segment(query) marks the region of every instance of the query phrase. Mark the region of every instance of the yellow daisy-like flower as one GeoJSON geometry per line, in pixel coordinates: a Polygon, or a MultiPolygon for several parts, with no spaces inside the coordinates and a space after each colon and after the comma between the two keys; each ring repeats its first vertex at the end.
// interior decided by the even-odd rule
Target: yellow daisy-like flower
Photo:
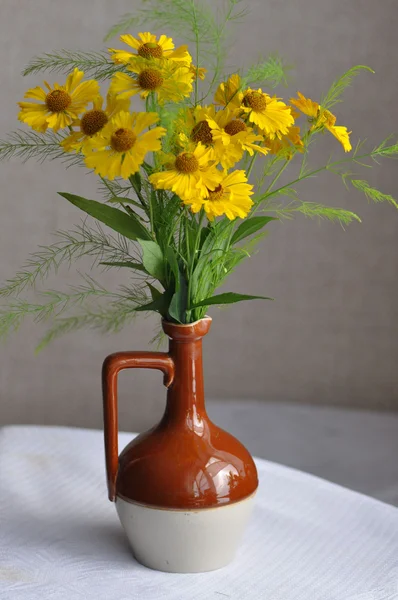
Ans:
{"type": "Polygon", "coordinates": [[[223,106],[240,107],[243,95],[241,91],[242,86],[240,76],[237,74],[232,74],[226,82],[222,82],[219,86],[215,94],[214,99],[215,103],[223,106]]]}
{"type": "Polygon", "coordinates": [[[192,73],[193,77],[193,79],[199,78],[200,80],[204,80],[206,76],[207,70],[206,68],[194,66],[195,65],[190,65],[190,72],[192,73]]]}
{"type": "Polygon", "coordinates": [[[183,203],[190,204],[191,210],[195,213],[199,212],[203,206],[209,220],[212,221],[216,217],[226,215],[228,219],[233,220],[237,217],[245,218],[254,204],[250,197],[253,193],[253,186],[247,183],[247,179],[245,171],[241,170],[236,170],[229,174],[224,173],[222,179],[217,187],[213,190],[209,192],[207,198],[202,198],[198,197],[187,200],[183,203]]]}
{"type": "Polygon", "coordinates": [[[291,113],[291,108],[277,98],[269,96],[260,89],[256,90],[248,88],[243,95],[242,104],[242,111],[247,114],[248,120],[259,127],[265,135],[272,139],[276,137],[280,138],[288,133],[289,128],[294,124],[294,119],[291,113]]]}
{"type": "Polygon", "coordinates": [[[276,154],[283,153],[287,159],[291,159],[296,151],[303,152],[304,145],[300,135],[300,127],[296,126],[289,127],[289,129],[287,134],[280,139],[276,138],[267,142],[267,145],[271,154],[276,154]]]}
{"type": "Polygon", "coordinates": [[[114,96],[108,95],[105,108],[103,105],[103,98],[99,95],[93,102],[93,108],[88,110],[78,119],[72,123],[72,126],[80,128],[78,131],[74,131],[60,144],[66,152],[77,151],[81,151],[86,154],[90,149],[91,143],[96,136],[101,134],[102,130],[111,118],[119,111],[129,111],[130,99],[121,99],[114,96]]]}
{"type": "Polygon", "coordinates": [[[319,116],[320,106],[317,102],[313,101],[310,99],[305,97],[302,93],[298,92],[298,99],[292,98],[290,99],[290,103],[292,104],[302,112],[308,116],[316,119],[319,116]]]}
{"type": "Polygon", "coordinates": [[[349,136],[351,132],[349,132],[345,126],[330,126],[325,124],[326,129],[335,137],[342,145],[345,152],[351,151],[352,147],[349,136]]]}
{"type": "Polygon", "coordinates": [[[171,164],[168,163],[167,170],[150,175],[149,180],[152,185],[157,189],[163,189],[172,191],[184,201],[188,201],[194,197],[206,198],[210,192],[218,186],[222,178],[222,173],[217,169],[212,160],[212,149],[198,143],[193,152],[183,152],[176,156],[171,164]]]}
{"type": "Polygon", "coordinates": [[[49,128],[53,129],[55,132],[70,125],[86,107],[88,103],[94,100],[99,93],[99,85],[97,81],[93,80],[82,82],[84,72],[75,68],[73,72],[69,74],[64,86],[54,83],[53,89],[47,82],[43,82],[48,91],[38,86],[27,91],[24,98],[33,99],[39,101],[34,103],[30,102],[18,102],[21,110],[18,116],[19,120],[27,124],[37,131],[44,132],[49,128]]]}
{"type": "Polygon", "coordinates": [[[128,34],[120,36],[120,40],[126,44],[136,52],[130,52],[126,50],[121,50],[110,48],[111,57],[114,62],[118,64],[129,64],[137,58],[152,59],[161,59],[173,61],[180,64],[190,65],[192,61],[192,57],[189,53],[186,45],[180,46],[176,50],[172,38],[162,35],[158,39],[157,36],[148,32],[138,33],[138,39],[128,34]]]}
{"type": "Polygon", "coordinates": [[[129,113],[121,110],[105,125],[100,135],[92,139],[90,150],[86,155],[85,162],[88,168],[94,169],[96,173],[111,180],[118,176],[127,179],[131,175],[138,171],[147,153],[159,151],[161,147],[160,139],[167,131],[161,127],[156,127],[142,134],[144,129],[158,122],[159,118],[158,113],[129,113]]]}
{"type": "Polygon", "coordinates": [[[342,145],[345,152],[349,152],[352,148],[349,137],[350,133],[345,126],[335,126],[336,118],[328,109],[323,109],[321,105],[314,101],[305,97],[302,93],[298,92],[298,98],[292,98],[290,102],[309,117],[309,121],[313,123],[311,129],[326,128],[342,145]]]}
{"type": "Polygon", "coordinates": [[[194,144],[201,143],[206,146],[212,146],[213,140],[210,128],[208,124],[208,119],[213,119],[216,113],[214,105],[204,106],[198,105],[195,107],[182,109],[179,114],[176,123],[176,131],[178,131],[180,143],[185,147],[193,142],[194,144]]]}
{"type": "Polygon", "coordinates": [[[141,98],[146,98],[151,92],[155,92],[159,103],[162,104],[167,100],[179,102],[185,97],[189,96],[192,91],[192,75],[188,67],[177,67],[171,63],[162,63],[159,61],[150,61],[143,59],[137,59],[134,63],[129,66],[129,70],[135,73],[135,78],[125,73],[116,73],[111,82],[110,89],[110,93],[118,95],[122,98],[128,98],[136,94],[140,94],[141,98]]]}
{"type": "Polygon", "coordinates": [[[215,114],[214,119],[208,118],[207,120],[214,147],[215,154],[223,168],[229,169],[238,162],[243,156],[244,152],[248,152],[252,156],[255,152],[259,152],[265,155],[269,152],[268,148],[259,145],[254,142],[264,142],[264,137],[254,133],[252,128],[247,126],[245,122],[239,118],[240,110],[231,108],[228,106],[224,109],[219,111],[215,114]]]}

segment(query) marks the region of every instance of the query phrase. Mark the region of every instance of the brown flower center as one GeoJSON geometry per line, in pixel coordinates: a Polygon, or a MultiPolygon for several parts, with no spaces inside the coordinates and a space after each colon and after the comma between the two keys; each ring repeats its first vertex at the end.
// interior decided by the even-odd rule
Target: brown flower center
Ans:
{"type": "Polygon", "coordinates": [[[175,169],[181,173],[187,174],[195,172],[199,169],[199,163],[196,157],[191,153],[183,153],[176,157],[175,164],[175,169]]]}
{"type": "Polygon", "coordinates": [[[211,144],[213,140],[212,135],[211,128],[206,120],[203,120],[196,124],[192,131],[191,135],[191,139],[196,143],[200,142],[206,145],[211,144]]]}
{"type": "Polygon", "coordinates": [[[243,102],[244,106],[248,107],[256,111],[262,111],[266,109],[267,103],[266,96],[259,92],[253,91],[247,93],[244,97],[243,102]]]}
{"type": "Polygon", "coordinates": [[[47,94],[45,101],[47,107],[50,111],[54,113],[58,113],[66,110],[71,103],[72,99],[70,95],[65,91],[60,89],[56,89],[47,94]]]}
{"type": "Polygon", "coordinates": [[[145,90],[151,91],[156,89],[160,87],[163,83],[163,78],[160,71],[156,69],[149,68],[143,70],[138,77],[138,82],[141,88],[145,90]]]}
{"type": "Polygon", "coordinates": [[[80,126],[81,130],[85,135],[90,136],[94,135],[100,131],[108,122],[108,118],[106,114],[103,110],[92,109],[86,112],[81,119],[80,126]]]}
{"type": "Polygon", "coordinates": [[[131,149],[134,145],[137,139],[136,134],[132,130],[124,128],[119,128],[111,137],[111,145],[112,149],[116,151],[121,153],[126,152],[131,149]]]}
{"type": "Polygon", "coordinates": [[[224,191],[224,190],[221,184],[220,184],[213,190],[209,190],[209,195],[208,200],[211,201],[215,201],[219,200],[223,197],[224,191]]]}
{"type": "Polygon", "coordinates": [[[247,128],[244,122],[240,120],[236,119],[234,119],[225,125],[225,132],[231,136],[233,136],[241,132],[246,130],[247,128]]]}
{"type": "Polygon", "coordinates": [[[140,46],[138,50],[138,54],[142,57],[147,59],[152,58],[163,58],[163,51],[160,45],[156,43],[148,42],[140,46]]]}

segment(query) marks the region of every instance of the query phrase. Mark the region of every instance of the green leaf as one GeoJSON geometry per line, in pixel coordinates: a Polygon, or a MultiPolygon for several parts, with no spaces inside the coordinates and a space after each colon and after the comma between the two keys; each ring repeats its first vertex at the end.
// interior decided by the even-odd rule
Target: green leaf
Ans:
{"type": "Polygon", "coordinates": [[[170,317],[179,323],[185,323],[186,318],[187,300],[187,284],[185,278],[182,274],[179,267],[177,257],[174,251],[171,247],[168,247],[166,251],[166,256],[174,277],[174,293],[171,300],[168,311],[170,317]]]}
{"type": "Polygon", "coordinates": [[[151,238],[150,234],[135,215],[129,215],[120,210],[102,203],[93,200],[89,200],[73,194],[57,192],[60,195],[92,217],[105,224],[112,229],[131,240],[137,240],[138,238],[146,240],[151,238]]]}
{"type": "Polygon", "coordinates": [[[180,276],[178,263],[176,255],[172,247],[168,246],[166,250],[166,258],[169,265],[173,274],[175,282],[175,288],[176,290],[179,286],[179,280],[180,276]]]}
{"type": "Polygon", "coordinates": [[[106,261],[105,262],[101,262],[98,264],[102,265],[107,266],[113,266],[121,268],[125,268],[123,267],[129,268],[140,271],[146,273],[146,269],[144,267],[141,263],[136,263],[132,261],[123,261],[121,262],[117,261],[113,262],[109,261],[110,262],[106,261]]]}
{"type": "Polygon", "coordinates": [[[136,173],[129,177],[129,180],[130,182],[133,186],[136,191],[141,192],[142,186],[142,180],[139,171],[136,172],[136,173]]]}
{"type": "Polygon", "coordinates": [[[225,292],[227,293],[222,293],[203,300],[194,304],[189,308],[193,309],[204,306],[230,304],[248,300],[262,299],[269,300],[274,300],[268,297],[249,295],[230,292],[225,292]]]}
{"type": "Polygon", "coordinates": [[[153,277],[161,282],[165,282],[165,272],[164,257],[162,251],[160,247],[156,242],[143,240],[139,239],[139,243],[142,249],[142,260],[146,271],[153,277]]]}
{"type": "Polygon", "coordinates": [[[145,305],[138,306],[134,310],[138,312],[142,312],[149,311],[158,312],[163,318],[167,319],[168,308],[170,303],[170,293],[166,290],[163,294],[159,293],[159,295],[150,302],[145,305]]]}
{"type": "Polygon", "coordinates": [[[152,298],[154,301],[161,297],[163,294],[154,286],[151,283],[147,282],[146,283],[151,293],[152,298]]]}
{"type": "Polygon", "coordinates": [[[251,235],[259,230],[263,227],[269,222],[273,220],[277,220],[276,218],[268,216],[257,216],[244,220],[239,226],[234,233],[231,239],[231,245],[232,245],[251,235]]]}
{"type": "Polygon", "coordinates": [[[137,202],[127,197],[124,197],[114,196],[108,199],[107,198],[107,203],[112,204],[132,204],[140,208],[142,208],[142,206],[137,202]]]}

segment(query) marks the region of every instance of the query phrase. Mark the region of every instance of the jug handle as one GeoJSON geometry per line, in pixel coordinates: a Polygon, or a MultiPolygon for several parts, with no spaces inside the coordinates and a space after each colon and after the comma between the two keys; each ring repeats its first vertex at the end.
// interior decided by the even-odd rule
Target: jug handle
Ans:
{"type": "Polygon", "coordinates": [[[139,368],[156,369],[162,371],[164,375],[164,384],[167,388],[172,384],[174,377],[174,362],[169,354],[160,352],[151,352],[127,351],[113,354],[108,356],[103,363],[102,374],[103,405],[104,423],[104,436],[107,480],[109,500],[115,502],[116,492],[116,481],[118,469],[118,404],[117,383],[118,373],[122,370],[128,368],[139,368]]]}

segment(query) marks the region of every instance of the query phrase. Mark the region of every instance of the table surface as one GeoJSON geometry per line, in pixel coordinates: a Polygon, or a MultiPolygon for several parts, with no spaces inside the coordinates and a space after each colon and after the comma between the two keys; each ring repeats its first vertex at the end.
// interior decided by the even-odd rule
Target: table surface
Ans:
{"type": "MultiPolygon", "coordinates": [[[[102,432],[63,428],[29,427],[7,427],[0,430],[0,600],[111,600],[221,600],[225,598],[242,600],[398,600],[398,509],[308,474],[263,460],[257,459],[260,481],[254,513],[235,562],[222,570],[204,574],[182,575],[156,572],[139,565],[132,556],[112,505],[107,500],[104,471],[102,432]]],[[[133,434],[120,434],[120,447],[129,442],[133,434]]]]}

